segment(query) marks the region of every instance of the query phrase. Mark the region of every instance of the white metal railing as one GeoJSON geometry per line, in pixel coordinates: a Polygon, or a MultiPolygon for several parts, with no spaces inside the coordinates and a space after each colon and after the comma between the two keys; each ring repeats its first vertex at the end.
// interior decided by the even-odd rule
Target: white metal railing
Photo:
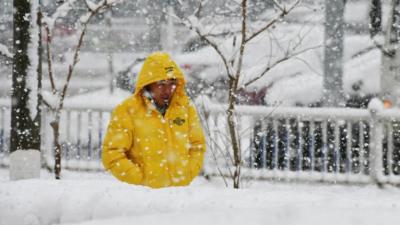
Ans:
{"type": "MultiPolygon", "coordinates": [[[[236,106],[238,130],[243,157],[243,177],[266,179],[344,182],[366,183],[375,181],[393,183],[400,183],[400,110],[394,110],[331,108],[268,107],[267,107],[261,106],[236,106]]],[[[111,108],[92,108],[76,107],[65,109],[62,114],[60,128],[60,139],[62,146],[62,167],[73,169],[101,170],[102,166],[100,161],[101,149],[101,144],[110,116],[111,108]]],[[[232,154],[227,130],[225,106],[213,104],[209,102],[203,107],[199,107],[202,117],[203,126],[207,135],[208,150],[205,165],[205,173],[229,175],[232,164],[232,154]]],[[[0,107],[0,165],[7,165],[9,140],[10,112],[9,107],[0,107]]],[[[46,111],[43,116],[42,145],[43,161],[52,168],[54,161],[54,156],[52,140],[52,130],[49,125],[51,116],[51,112],[46,111]]]]}
{"type": "MultiPolygon", "coordinates": [[[[112,109],[103,107],[99,108],[93,108],[88,109],[83,107],[70,107],[64,109],[61,114],[60,127],[60,136],[59,138],[62,150],[62,168],[89,170],[101,170],[104,168],[101,164],[101,144],[105,133],[112,109]]],[[[45,131],[42,136],[47,139],[43,143],[45,147],[42,151],[46,153],[44,158],[46,165],[52,168],[54,165],[53,131],[49,124],[50,124],[53,113],[47,110],[43,126],[45,131]]]]}
{"type": "MultiPolygon", "coordinates": [[[[245,177],[284,180],[324,181],[337,182],[365,183],[369,182],[390,183],[400,183],[400,110],[395,109],[385,110],[374,107],[367,109],[330,108],[268,107],[256,106],[238,106],[236,110],[237,114],[238,136],[240,137],[244,167],[242,174],[245,177]]],[[[213,161],[206,168],[206,173],[216,174],[231,175],[232,159],[232,151],[225,151],[231,149],[229,140],[225,106],[206,103],[204,119],[207,121],[205,127],[209,135],[209,153],[213,161]]]]}

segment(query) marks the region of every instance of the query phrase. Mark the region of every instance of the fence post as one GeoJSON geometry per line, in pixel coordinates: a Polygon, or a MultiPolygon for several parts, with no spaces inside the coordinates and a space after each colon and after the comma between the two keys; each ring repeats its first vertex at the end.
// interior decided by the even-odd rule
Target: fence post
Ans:
{"type": "Polygon", "coordinates": [[[370,175],[373,181],[377,183],[379,187],[382,185],[383,171],[383,126],[382,121],[379,120],[378,116],[383,109],[383,103],[379,99],[375,98],[370,101],[368,108],[371,116],[370,127],[370,136],[369,155],[370,175]]]}

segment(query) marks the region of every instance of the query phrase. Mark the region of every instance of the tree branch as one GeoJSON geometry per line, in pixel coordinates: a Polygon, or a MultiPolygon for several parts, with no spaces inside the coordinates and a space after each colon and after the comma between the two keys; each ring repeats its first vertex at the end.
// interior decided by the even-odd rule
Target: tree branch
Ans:
{"type": "Polygon", "coordinates": [[[96,8],[92,11],[88,15],[83,22],[83,28],[79,37],[78,45],[77,46],[74,53],[72,65],[69,65],[67,77],[66,81],[64,84],[60,97],[59,105],[57,108],[57,112],[56,117],[59,117],[60,111],[63,107],[64,100],[74,69],[79,60],[79,54],[81,47],[83,43],[83,39],[86,33],[88,24],[94,16],[103,10],[105,10],[111,7],[119,0],[112,1],[108,1],[104,0],[102,3],[98,4],[96,8]]]}
{"type": "Polygon", "coordinates": [[[53,72],[52,67],[51,49],[50,47],[52,40],[51,34],[50,33],[50,29],[47,23],[45,23],[46,39],[47,40],[46,47],[47,55],[48,73],[49,76],[52,92],[54,95],[57,91],[54,80],[53,72]]]}
{"type": "Polygon", "coordinates": [[[198,6],[199,5],[197,9],[194,14],[197,18],[201,18],[200,17],[203,7],[203,0],[199,0],[198,6]]]}
{"type": "MultiPolygon", "coordinates": [[[[242,10],[242,19],[241,34],[242,38],[241,39],[241,43],[239,51],[239,56],[236,73],[235,77],[236,79],[236,85],[234,86],[237,86],[237,82],[239,79],[242,67],[243,62],[244,52],[246,44],[246,40],[247,22],[247,0],[243,0],[241,4],[242,10]]],[[[236,87],[234,87],[235,89],[233,90],[236,90],[236,87]]]]}
{"type": "Polygon", "coordinates": [[[288,14],[299,4],[301,0],[297,0],[294,4],[287,9],[285,7],[279,6],[280,10],[281,8],[281,13],[279,14],[273,19],[263,27],[248,37],[245,42],[248,42],[263,32],[268,29],[280,19],[287,15],[288,14]]]}
{"type": "Polygon", "coordinates": [[[292,54],[289,54],[287,51],[285,54],[282,58],[276,61],[271,65],[269,65],[257,76],[244,84],[243,87],[246,87],[263,77],[266,73],[279,64],[291,58],[301,54],[310,50],[315,49],[322,47],[321,45],[316,45],[318,46],[315,46],[308,48],[302,50],[292,54]]]}
{"type": "Polygon", "coordinates": [[[44,99],[46,98],[42,98],[42,103],[48,108],[53,111],[55,111],[55,107],[54,109],[53,106],[46,100],[44,99]]]}
{"type": "Polygon", "coordinates": [[[276,0],[272,0],[272,3],[282,11],[285,11],[285,8],[279,4],[276,0]]]}
{"type": "Polygon", "coordinates": [[[395,51],[396,50],[392,49],[385,48],[384,44],[379,43],[378,40],[377,41],[375,37],[376,36],[372,37],[371,38],[374,44],[382,53],[384,55],[391,58],[395,56],[395,51]]]}
{"type": "Polygon", "coordinates": [[[49,30],[52,31],[54,26],[55,20],[60,17],[64,16],[71,10],[73,5],[76,1],[77,0],[67,0],[67,1],[62,3],[51,16],[47,17],[44,17],[45,24],[46,23],[47,23],[49,27],[49,30]]]}
{"type": "Polygon", "coordinates": [[[84,2],[87,7],[89,12],[93,12],[96,8],[96,5],[92,2],[89,0],[84,0],[84,2]]]}
{"type": "MultiPolygon", "coordinates": [[[[189,29],[194,30],[199,37],[207,42],[207,44],[211,46],[217,53],[221,58],[224,64],[225,69],[229,77],[233,77],[233,72],[230,68],[229,63],[227,58],[222,52],[222,51],[216,43],[211,40],[208,36],[202,33],[199,27],[199,26],[194,25],[194,24],[190,19],[186,20],[188,21],[190,25],[188,27],[189,29]]],[[[187,26],[186,22],[185,24],[184,22],[183,24],[187,26]]],[[[198,20],[198,18],[195,19],[198,20]]]]}

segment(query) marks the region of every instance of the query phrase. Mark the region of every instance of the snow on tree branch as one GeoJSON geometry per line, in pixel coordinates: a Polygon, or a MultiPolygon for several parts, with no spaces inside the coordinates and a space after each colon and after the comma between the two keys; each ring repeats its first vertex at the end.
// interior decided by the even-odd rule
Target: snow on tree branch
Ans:
{"type": "MultiPolygon", "coordinates": [[[[229,33],[232,40],[224,40],[220,43],[215,39],[206,32],[203,26],[204,22],[212,25],[212,29],[221,24],[220,20],[213,20],[214,18],[208,18],[214,22],[205,20],[200,20],[200,13],[203,7],[200,1],[199,7],[192,16],[183,19],[183,24],[193,31],[212,48],[215,50],[223,62],[228,80],[228,108],[226,109],[228,126],[231,148],[233,152],[233,174],[232,178],[234,183],[234,188],[239,188],[242,160],[242,152],[239,140],[239,135],[236,122],[235,108],[238,98],[238,92],[243,86],[239,88],[239,81],[249,72],[247,67],[251,65],[244,60],[249,58],[250,54],[247,50],[251,46],[258,51],[259,45],[254,39],[269,29],[281,19],[288,14],[299,4],[301,0],[297,0],[288,7],[281,5],[276,1],[273,2],[280,11],[275,18],[259,27],[257,31],[253,33],[249,32],[248,28],[251,22],[248,17],[248,0],[232,0],[228,2],[234,4],[226,4],[227,11],[220,10],[221,15],[234,12],[236,16],[238,9],[241,9],[241,14],[238,18],[240,21],[240,30],[233,32],[231,28],[229,33]]],[[[272,53],[266,57],[270,60],[274,57],[275,62],[261,65],[255,76],[250,78],[251,80],[244,84],[247,86],[258,80],[274,67],[279,64],[306,51],[316,48],[311,48],[301,49],[294,53],[300,45],[303,39],[301,38],[298,44],[289,41],[288,50],[281,49],[284,53],[283,57],[276,59],[272,53]]]]}
{"type": "Polygon", "coordinates": [[[261,78],[269,71],[281,63],[297,56],[311,50],[317,49],[322,47],[322,45],[315,45],[317,46],[310,47],[296,52],[290,53],[290,51],[289,50],[285,52],[284,56],[274,62],[269,64],[264,68],[261,71],[258,75],[250,80],[243,84],[243,87],[247,87],[261,78]]]}
{"type": "Polygon", "coordinates": [[[272,3],[278,8],[282,11],[285,11],[285,8],[279,4],[276,0],[272,0],[272,3]]]}
{"type": "MultiPolygon", "coordinates": [[[[53,110],[55,111],[54,118],[50,124],[53,130],[54,141],[55,151],[55,162],[54,166],[55,176],[56,179],[60,179],[61,167],[61,146],[59,140],[60,135],[59,131],[61,115],[61,111],[63,108],[64,101],[75,67],[79,60],[79,54],[87,28],[92,18],[94,18],[97,14],[102,13],[113,6],[117,3],[124,1],[122,0],[102,0],[93,9],[91,3],[86,2],[88,7],[88,11],[84,16],[80,18],[82,29],[75,50],[73,54],[73,61],[68,67],[68,71],[66,80],[59,95],[57,92],[54,92],[54,84],[53,87],[53,92],[52,97],[56,98],[46,98],[51,101],[44,101],[45,104],[53,110]],[[54,103],[56,106],[54,107],[54,103]]],[[[48,27],[46,27],[47,34],[49,35],[48,27]]],[[[51,59],[49,56],[48,59],[51,63],[51,59]]]]}
{"type": "Polygon", "coordinates": [[[395,50],[392,48],[388,48],[384,43],[384,37],[379,35],[373,35],[375,36],[371,36],[371,38],[374,44],[382,53],[383,54],[388,57],[394,57],[395,55],[395,50]]]}
{"type": "Polygon", "coordinates": [[[86,33],[87,27],[90,21],[94,16],[111,7],[115,4],[124,1],[122,0],[104,0],[99,3],[94,10],[88,13],[84,17],[83,21],[81,16],[81,21],[83,24],[83,28],[79,37],[79,40],[73,56],[73,61],[71,65],[69,65],[67,77],[66,81],[64,84],[60,97],[59,106],[56,108],[58,109],[57,116],[59,116],[60,111],[63,107],[63,104],[69,84],[71,78],[75,67],[79,60],[79,54],[81,47],[83,43],[83,39],[86,33]]]}
{"type": "MultiPolygon", "coordinates": [[[[241,82],[241,88],[246,88],[266,75],[267,71],[268,72],[283,62],[294,58],[306,64],[308,63],[303,60],[297,57],[298,56],[309,51],[317,49],[322,47],[322,44],[314,44],[313,42],[310,47],[310,40],[306,41],[308,43],[305,43],[305,39],[310,36],[311,31],[312,32],[313,28],[308,29],[308,30],[304,32],[302,27],[298,32],[295,38],[291,38],[287,43],[286,47],[282,46],[282,40],[274,36],[272,32],[267,34],[272,37],[276,43],[279,52],[284,53],[280,57],[275,53],[272,52],[272,44],[273,40],[269,41],[271,43],[269,57],[269,61],[264,65],[260,65],[250,70],[252,72],[246,71],[249,80],[241,82]]],[[[252,42],[247,44],[254,43],[252,42]]]]}
{"type": "Polygon", "coordinates": [[[190,29],[197,33],[198,36],[206,41],[217,53],[221,58],[224,64],[224,66],[228,75],[231,76],[232,73],[233,75],[233,69],[227,59],[228,58],[216,42],[217,41],[212,40],[212,37],[208,36],[204,31],[203,27],[199,20],[196,16],[189,16],[186,21],[182,23],[187,26],[190,29]]]}
{"type": "Polygon", "coordinates": [[[294,3],[293,3],[287,10],[285,6],[281,6],[277,3],[274,3],[280,6],[278,7],[281,11],[275,18],[270,21],[265,25],[257,31],[248,37],[245,41],[246,42],[248,42],[260,34],[268,29],[274,24],[282,18],[291,12],[301,1],[302,0],[298,0],[294,3]]]}
{"type": "MultiPolygon", "coordinates": [[[[51,16],[47,16],[43,18],[44,23],[48,25],[50,30],[53,30],[54,25],[57,18],[64,17],[68,14],[68,12],[74,9],[74,5],[77,0],[68,0],[61,4],[51,16]]],[[[97,4],[92,1],[88,0],[84,1],[88,9],[89,13],[87,14],[86,15],[86,19],[90,14],[90,12],[94,11],[100,7],[105,7],[103,6],[107,5],[111,6],[115,4],[124,1],[122,0],[103,0],[98,3],[97,4]]],[[[81,19],[81,23],[82,22],[86,21],[81,19]]]]}
{"type": "Polygon", "coordinates": [[[51,50],[50,46],[52,42],[52,38],[50,33],[50,29],[49,26],[46,25],[45,27],[47,43],[46,44],[47,62],[48,70],[48,74],[50,81],[52,92],[54,94],[58,93],[57,92],[56,86],[54,80],[52,65],[51,54],[51,50]]]}
{"type": "MultiPolygon", "coordinates": [[[[241,34],[241,44],[239,48],[239,58],[238,60],[236,73],[235,77],[239,78],[241,71],[243,63],[242,64],[243,60],[246,41],[247,22],[247,0],[243,0],[242,3],[242,24],[241,29],[242,27],[241,34]]],[[[238,80],[239,79],[235,80],[238,81],[238,80]]]]}
{"type": "Polygon", "coordinates": [[[90,12],[94,11],[97,7],[97,6],[98,5],[93,2],[89,0],[86,0],[84,1],[86,5],[90,12]]]}
{"type": "Polygon", "coordinates": [[[47,16],[43,17],[43,19],[44,23],[48,26],[50,30],[53,30],[54,25],[57,18],[64,17],[68,14],[69,11],[73,9],[73,6],[76,1],[77,0],[68,0],[59,6],[56,10],[51,16],[47,16]]]}
{"type": "Polygon", "coordinates": [[[9,59],[12,59],[13,57],[13,55],[8,49],[5,45],[1,44],[0,45],[0,55],[5,57],[9,59]]]}
{"type": "Polygon", "coordinates": [[[116,4],[125,1],[123,0],[103,0],[96,4],[88,0],[85,0],[85,2],[88,8],[89,12],[84,15],[80,17],[80,22],[83,23],[87,23],[91,18],[92,17],[98,13],[102,13],[105,10],[111,7],[116,4]]]}

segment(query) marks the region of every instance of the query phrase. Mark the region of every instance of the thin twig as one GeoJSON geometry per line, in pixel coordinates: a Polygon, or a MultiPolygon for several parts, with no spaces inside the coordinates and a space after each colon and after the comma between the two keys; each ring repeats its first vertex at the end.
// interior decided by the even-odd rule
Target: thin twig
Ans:
{"type": "Polygon", "coordinates": [[[54,12],[51,16],[45,16],[45,20],[50,28],[50,30],[53,30],[54,24],[57,18],[61,17],[66,12],[64,11],[69,10],[74,7],[73,6],[74,4],[77,0],[70,0],[66,1],[62,1],[61,3],[54,12]]]}
{"type": "Polygon", "coordinates": [[[92,18],[98,13],[102,10],[104,10],[112,6],[116,2],[108,3],[105,0],[102,5],[99,5],[96,9],[92,11],[87,19],[83,24],[83,28],[79,38],[78,44],[76,48],[74,53],[72,65],[69,65],[67,77],[66,82],[65,82],[60,96],[60,100],[59,105],[57,108],[56,118],[59,117],[60,111],[63,107],[64,100],[73,72],[74,69],[79,60],[79,54],[83,41],[83,39],[86,33],[87,27],[92,18]]]}
{"type": "Polygon", "coordinates": [[[229,65],[227,59],[227,57],[223,54],[221,50],[218,46],[217,44],[212,41],[206,36],[202,34],[198,27],[194,27],[195,31],[200,37],[201,38],[207,42],[217,53],[221,58],[224,64],[225,69],[227,73],[230,78],[232,77],[232,73],[230,69],[229,70],[229,65]]]}
{"type": "Polygon", "coordinates": [[[51,47],[50,49],[50,47],[52,40],[49,27],[47,23],[44,23],[46,34],[47,43],[46,44],[47,55],[48,73],[50,81],[52,92],[54,95],[57,91],[54,80],[52,68],[51,47]]]}
{"type": "Polygon", "coordinates": [[[278,21],[282,18],[288,14],[299,4],[301,0],[297,0],[294,4],[287,9],[287,11],[284,7],[284,10],[268,23],[263,27],[257,31],[247,38],[245,42],[249,42],[250,41],[257,36],[263,32],[268,29],[278,21]]]}
{"type": "Polygon", "coordinates": [[[311,50],[316,49],[322,47],[321,45],[317,45],[319,46],[315,46],[301,50],[301,51],[294,53],[290,55],[287,53],[285,53],[285,56],[280,59],[276,61],[272,64],[266,67],[261,73],[261,74],[247,82],[242,86],[246,87],[249,86],[249,85],[263,77],[266,73],[279,64],[289,59],[305,52],[311,50]]]}
{"type": "MultiPolygon", "coordinates": [[[[243,0],[242,3],[242,22],[241,37],[241,43],[239,52],[239,56],[236,73],[235,77],[236,81],[236,85],[233,86],[237,86],[237,82],[239,79],[239,78],[243,64],[244,51],[245,49],[246,44],[247,20],[247,0],[243,0]]],[[[236,91],[236,87],[234,87],[235,92],[236,91]]]]}
{"type": "Polygon", "coordinates": [[[312,71],[316,74],[322,76],[323,74],[318,71],[310,65],[310,63],[303,59],[298,57],[293,57],[293,59],[298,60],[302,62],[312,71]]]}
{"type": "Polygon", "coordinates": [[[281,11],[285,11],[285,8],[280,5],[276,0],[272,0],[273,4],[278,7],[281,11]]]}
{"type": "Polygon", "coordinates": [[[196,14],[194,15],[198,18],[200,18],[201,13],[203,6],[203,0],[199,0],[198,6],[199,5],[197,9],[194,14],[196,14]]]}
{"type": "MultiPolygon", "coordinates": [[[[211,130],[209,125],[207,119],[208,116],[205,115],[206,111],[203,103],[202,111],[203,113],[199,115],[202,117],[203,117],[202,121],[206,121],[205,124],[206,127],[205,128],[208,135],[210,141],[211,141],[216,145],[217,143],[211,137],[211,130]]],[[[227,188],[228,186],[228,184],[224,176],[223,175],[221,168],[220,168],[216,154],[213,148],[210,146],[211,151],[212,153],[213,159],[217,167],[218,172],[222,178],[226,186],[227,188]]],[[[229,170],[229,164],[227,167],[228,169],[229,170]]],[[[217,147],[218,148],[219,148],[218,144],[217,147]]],[[[232,174],[230,170],[230,174],[232,174]]],[[[204,126],[204,123],[203,124],[204,126]]]]}
{"type": "MultiPolygon", "coordinates": [[[[222,51],[216,43],[209,38],[207,34],[203,34],[200,29],[199,27],[194,25],[191,20],[187,19],[186,20],[189,24],[189,25],[186,23],[182,21],[180,23],[187,27],[191,30],[195,30],[194,31],[199,37],[207,42],[207,44],[211,46],[217,53],[220,57],[223,62],[224,66],[228,76],[229,77],[231,78],[233,76],[232,73],[231,69],[230,69],[228,60],[226,56],[222,53],[222,51]]],[[[198,21],[199,21],[199,13],[195,13],[195,16],[198,21]]],[[[196,11],[199,12],[200,8],[196,11]]],[[[202,4],[198,5],[201,6],[201,5],[202,4]]]]}
{"type": "Polygon", "coordinates": [[[57,109],[53,108],[53,106],[49,103],[48,103],[43,97],[42,102],[46,107],[52,111],[55,111],[57,109]]]}
{"type": "Polygon", "coordinates": [[[385,48],[383,44],[379,43],[373,36],[372,40],[374,44],[382,53],[384,55],[391,58],[395,56],[395,52],[394,50],[385,48]]]}
{"type": "Polygon", "coordinates": [[[92,7],[90,3],[89,4],[88,0],[84,0],[84,2],[89,12],[93,12],[95,10],[93,9],[92,8],[92,7]]]}

